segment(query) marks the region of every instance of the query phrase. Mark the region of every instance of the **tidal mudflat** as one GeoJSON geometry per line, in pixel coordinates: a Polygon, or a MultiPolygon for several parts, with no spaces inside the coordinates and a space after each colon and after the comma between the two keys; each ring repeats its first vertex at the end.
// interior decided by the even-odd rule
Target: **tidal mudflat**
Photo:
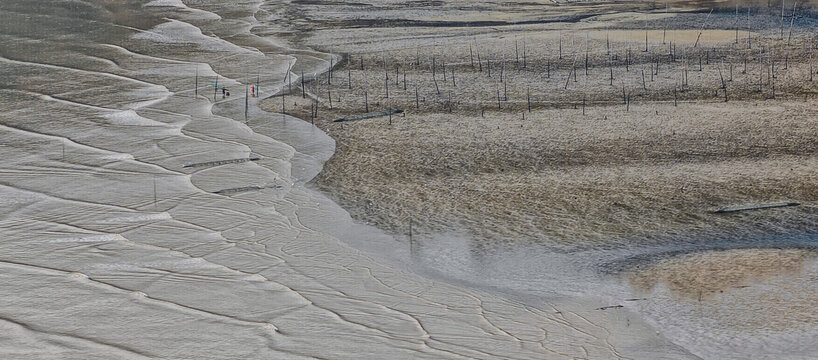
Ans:
{"type": "Polygon", "coordinates": [[[299,13],[314,20],[309,32],[291,35],[292,42],[338,56],[331,72],[304,75],[305,82],[284,80],[290,88],[261,104],[265,109],[289,113],[315,124],[338,142],[336,152],[313,182],[359,220],[384,229],[413,250],[412,262],[421,272],[505,293],[550,297],[595,295],[644,315],[662,335],[705,358],[814,354],[815,314],[802,300],[814,296],[816,168],[816,34],[812,3],[664,2],[660,3],[528,3],[517,6],[470,2],[445,2],[415,6],[409,3],[305,4],[299,13]],[[799,206],[719,213],[723,208],[797,202],[799,206]],[[389,19],[380,23],[367,17],[389,19]]]}

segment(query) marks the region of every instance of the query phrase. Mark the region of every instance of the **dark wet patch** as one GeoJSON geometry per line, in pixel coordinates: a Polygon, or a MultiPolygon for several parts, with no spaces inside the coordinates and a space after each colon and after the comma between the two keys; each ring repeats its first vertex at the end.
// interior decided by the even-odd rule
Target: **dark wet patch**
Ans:
{"type": "Polygon", "coordinates": [[[640,248],[641,253],[636,254],[601,264],[597,268],[601,273],[613,275],[648,267],[662,261],[687,255],[718,251],[753,249],[782,250],[792,249],[813,251],[818,255],[818,232],[809,233],[759,236],[755,238],[715,238],[710,241],[688,242],[673,240],[668,241],[666,246],[644,247],[640,248]]]}

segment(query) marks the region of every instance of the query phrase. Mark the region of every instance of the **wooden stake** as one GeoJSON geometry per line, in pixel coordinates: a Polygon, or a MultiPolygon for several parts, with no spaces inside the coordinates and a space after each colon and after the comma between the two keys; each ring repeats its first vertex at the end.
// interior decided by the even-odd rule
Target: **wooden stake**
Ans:
{"type": "Polygon", "coordinates": [[[722,85],[722,89],[726,89],[726,83],[722,74],[721,65],[722,64],[719,64],[718,69],[718,71],[720,79],[722,85]]]}
{"type": "Polygon", "coordinates": [[[648,52],[648,32],[646,29],[645,34],[645,48],[644,52],[648,52]]]}
{"type": "Polygon", "coordinates": [[[585,69],[585,74],[586,78],[588,76],[589,60],[589,55],[588,38],[588,34],[586,31],[585,48],[585,57],[584,61],[585,69]]]}
{"type": "Polygon", "coordinates": [[[780,27],[780,39],[783,40],[784,24],[784,16],[785,6],[785,2],[786,1],[782,0],[781,5],[780,27]]]}
{"type": "Polygon", "coordinates": [[[412,227],[413,223],[411,215],[409,218],[409,237],[410,249],[410,253],[414,252],[413,251],[414,246],[413,243],[413,234],[412,227]]]}
{"type": "Polygon", "coordinates": [[[626,71],[629,72],[630,56],[630,49],[627,49],[626,52],[626,71]]]}
{"type": "Polygon", "coordinates": [[[751,36],[750,17],[750,8],[748,5],[747,12],[747,48],[750,49],[751,49],[751,36]]]}
{"type": "Polygon", "coordinates": [[[797,1],[793,6],[793,12],[791,18],[787,43],[788,46],[791,46],[792,32],[795,17],[796,13],[796,10],[798,3],[797,1]]]}
{"type": "Polygon", "coordinates": [[[515,38],[515,66],[518,70],[519,68],[519,55],[518,42],[515,38]]]}
{"type": "Polygon", "coordinates": [[[477,56],[478,58],[479,72],[482,72],[483,71],[482,64],[480,57],[480,54],[478,50],[477,56]]]}
{"type": "Polygon", "coordinates": [[[527,87],[527,103],[528,111],[530,114],[531,110],[530,93],[530,87],[527,87]]]}
{"type": "Polygon", "coordinates": [[[574,71],[573,67],[571,71],[569,71],[568,76],[566,80],[566,82],[564,86],[564,89],[567,90],[568,85],[570,81],[572,72],[574,71]]]}
{"type": "Polygon", "coordinates": [[[701,28],[697,36],[696,40],[694,44],[694,48],[696,48],[699,42],[705,26],[706,25],[709,18],[713,11],[712,7],[711,9],[707,16],[705,20],[702,24],[701,28]]]}
{"type": "Polygon", "coordinates": [[[547,78],[550,79],[551,68],[551,64],[550,59],[547,59],[547,78]]]}
{"type": "Polygon", "coordinates": [[[627,100],[626,111],[629,111],[629,108],[631,100],[631,94],[629,93],[627,97],[627,100]]]}
{"type": "Polygon", "coordinates": [[[674,87],[674,107],[678,106],[677,105],[677,89],[678,88],[674,87]]]}

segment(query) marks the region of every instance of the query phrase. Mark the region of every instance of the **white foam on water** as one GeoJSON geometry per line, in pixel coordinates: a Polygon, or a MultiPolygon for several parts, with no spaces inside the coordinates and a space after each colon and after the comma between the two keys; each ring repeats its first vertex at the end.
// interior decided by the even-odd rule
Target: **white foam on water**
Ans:
{"type": "Polygon", "coordinates": [[[100,155],[98,158],[103,160],[120,161],[134,160],[134,158],[132,154],[122,153],[105,153],[107,154],[100,155]]]}
{"type": "Polygon", "coordinates": [[[159,128],[162,134],[168,134],[181,135],[181,128],[169,125],[165,123],[154,120],[138,115],[134,109],[126,110],[103,115],[103,118],[110,120],[113,124],[127,126],[139,126],[150,127],[154,129],[159,128]]]}
{"type": "Polygon", "coordinates": [[[76,236],[70,237],[66,237],[51,239],[50,242],[55,243],[103,243],[119,241],[128,241],[119,234],[98,234],[96,235],[76,236]]]}
{"type": "Polygon", "coordinates": [[[218,20],[222,19],[221,16],[211,12],[205,11],[198,9],[191,8],[186,5],[180,0],[154,0],[144,5],[146,7],[171,7],[180,9],[184,9],[187,13],[185,17],[186,19],[209,20],[218,20]]]}
{"type": "Polygon", "coordinates": [[[109,224],[116,224],[139,223],[145,223],[157,221],[168,220],[173,220],[169,213],[165,212],[151,214],[149,213],[136,213],[125,215],[101,219],[98,223],[109,224]]]}
{"type": "Polygon", "coordinates": [[[204,35],[199,28],[187,23],[176,20],[170,20],[170,21],[160,24],[148,31],[137,33],[132,37],[141,40],[147,40],[158,43],[178,45],[190,45],[198,47],[205,51],[218,51],[259,54],[258,52],[250,50],[216,38],[204,35]]]}

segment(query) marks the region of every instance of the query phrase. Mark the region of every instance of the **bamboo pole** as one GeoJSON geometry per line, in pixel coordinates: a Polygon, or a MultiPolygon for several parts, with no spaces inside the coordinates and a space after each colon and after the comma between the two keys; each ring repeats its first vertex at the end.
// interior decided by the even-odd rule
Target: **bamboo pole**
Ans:
{"type": "Polygon", "coordinates": [[[793,6],[793,12],[791,18],[787,43],[788,46],[791,46],[792,32],[795,17],[796,13],[796,9],[798,4],[797,0],[793,6]]]}
{"type": "Polygon", "coordinates": [[[519,40],[515,39],[515,68],[518,69],[519,69],[519,56],[518,41],[519,40]]]}
{"type": "Polygon", "coordinates": [[[530,87],[527,87],[527,94],[526,92],[527,98],[527,103],[528,111],[530,114],[531,110],[530,92],[530,87]]]}

